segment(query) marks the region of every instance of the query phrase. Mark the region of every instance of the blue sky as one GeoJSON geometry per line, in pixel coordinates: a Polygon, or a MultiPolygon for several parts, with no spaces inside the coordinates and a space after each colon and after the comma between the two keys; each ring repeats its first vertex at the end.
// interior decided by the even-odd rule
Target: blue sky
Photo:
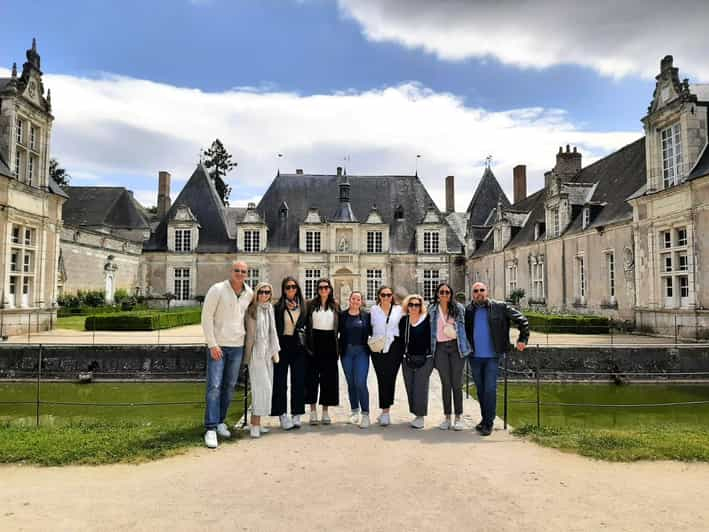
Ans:
{"type": "Polygon", "coordinates": [[[416,153],[423,152],[419,170],[438,202],[444,174],[458,174],[458,209],[462,208],[480,174],[481,161],[491,151],[499,165],[495,172],[508,190],[510,167],[522,161],[530,166],[531,184],[539,183],[544,169],[552,166],[556,143],[579,143],[592,160],[643,134],[640,121],[652,96],[654,74],[664,53],[674,53],[682,74],[698,81],[707,74],[689,36],[674,42],[653,43],[650,28],[640,20],[607,30],[602,13],[582,13],[590,25],[557,36],[546,26],[564,15],[540,13],[537,22],[486,7],[474,10],[475,2],[431,2],[384,0],[179,0],[63,2],[5,0],[0,7],[0,68],[22,63],[32,37],[37,37],[47,86],[52,86],[56,118],[55,153],[80,184],[124,184],[136,190],[140,199],[148,203],[158,169],[172,169],[178,182],[187,177],[200,146],[220,135],[241,164],[231,177],[235,202],[258,198],[279,164],[289,171],[305,165],[306,171],[331,172],[346,152],[359,172],[409,173],[416,153]],[[466,124],[474,123],[469,142],[460,141],[460,153],[437,148],[435,138],[447,130],[445,122],[436,123],[436,116],[447,117],[450,112],[451,135],[466,136],[466,124]],[[377,105],[390,110],[389,89],[406,99],[398,114],[376,113],[377,105]],[[365,101],[371,101],[370,124],[364,125],[351,115],[365,101]],[[438,132],[411,137],[392,128],[391,120],[402,121],[402,127],[438,132]],[[531,155],[524,139],[535,137],[539,126],[548,134],[531,155]],[[149,155],[130,147],[133,141],[145,145],[147,137],[159,148],[149,155]],[[111,155],[120,145],[143,160],[111,155]],[[356,133],[350,136],[328,131],[339,124],[356,133]],[[529,108],[540,114],[533,117],[508,115],[529,108]],[[117,102],[114,114],[98,110],[102,106],[117,102]],[[496,134],[501,128],[515,131],[509,138],[496,134]],[[127,117],[134,105],[143,115],[127,117]],[[285,152],[286,158],[276,161],[276,152],[285,152]],[[622,47],[614,39],[633,43],[622,47]],[[302,116],[290,109],[302,106],[302,116]],[[506,47],[521,34],[520,42],[506,47]]]}

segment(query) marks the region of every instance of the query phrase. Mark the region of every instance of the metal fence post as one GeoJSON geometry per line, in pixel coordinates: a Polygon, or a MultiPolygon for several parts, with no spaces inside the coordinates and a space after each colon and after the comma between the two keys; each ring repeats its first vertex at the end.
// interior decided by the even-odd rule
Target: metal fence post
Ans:
{"type": "Polygon", "coordinates": [[[537,419],[537,428],[540,428],[541,424],[541,412],[540,389],[540,380],[539,361],[537,356],[535,372],[536,376],[536,397],[537,419]]]}
{"type": "Polygon", "coordinates": [[[248,423],[248,400],[249,382],[248,367],[244,374],[245,378],[244,389],[244,411],[242,428],[246,427],[248,423]]]}
{"type": "Polygon", "coordinates": [[[31,311],[29,311],[28,314],[28,343],[31,343],[31,311]]]}
{"type": "Polygon", "coordinates": [[[678,342],[678,329],[677,320],[677,316],[675,313],[674,318],[674,340],[675,346],[678,342]]]}
{"type": "Polygon", "coordinates": [[[42,358],[42,344],[40,344],[38,350],[38,366],[37,370],[36,393],[36,426],[39,427],[40,423],[40,386],[41,380],[42,358]]]}
{"type": "Polygon", "coordinates": [[[508,422],[508,356],[506,353],[504,356],[504,373],[503,402],[503,414],[504,430],[507,430],[508,422]]]}

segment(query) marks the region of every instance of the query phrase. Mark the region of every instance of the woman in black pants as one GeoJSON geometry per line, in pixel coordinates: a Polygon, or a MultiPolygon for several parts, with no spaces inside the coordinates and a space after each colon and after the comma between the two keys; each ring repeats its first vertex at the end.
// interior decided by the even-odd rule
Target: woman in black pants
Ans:
{"type": "Polygon", "coordinates": [[[424,418],[427,414],[430,375],[433,369],[433,356],[431,352],[431,328],[423,297],[417,294],[412,294],[405,298],[403,304],[403,310],[406,314],[399,323],[399,340],[403,347],[403,357],[402,372],[407,393],[410,412],[416,417],[411,422],[411,426],[416,429],[424,429],[424,418]]]}
{"type": "Polygon", "coordinates": [[[399,342],[394,341],[399,334],[399,322],[402,316],[402,307],[393,303],[393,291],[390,286],[382,285],[377,291],[375,304],[370,312],[372,328],[372,340],[374,344],[371,357],[377,377],[378,386],[379,406],[382,411],[378,420],[379,426],[386,426],[391,423],[389,411],[394,401],[396,379],[401,362],[401,350],[399,342]]]}
{"type": "Polygon", "coordinates": [[[301,417],[305,412],[304,406],[305,402],[304,392],[305,382],[305,351],[299,340],[298,330],[304,328],[307,320],[307,305],[303,297],[298,283],[294,277],[288,276],[282,280],[281,291],[281,297],[275,305],[275,323],[281,349],[278,363],[274,364],[274,376],[271,415],[279,417],[281,427],[285,430],[301,427],[301,417]],[[290,367],[290,399],[292,420],[288,416],[287,397],[288,385],[287,378],[290,367]]]}
{"type": "Polygon", "coordinates": [[[316,405],[319,391],[319,403],[322,407],[321,422],[326,425],[331,423],[331,419],[328,413],[328,406],[337,406],[339,402],[339,387],[338,348],[337,338],[339,323],[339,304],[334,300],[332,285],[328,279],[323,278],[318,281],[317,286],[318,292],[308,305],[306,325],[308,347],[312,355],[308,357],[306,365],[306,377],[305,400],[310,406],[310,425],[316,425],[318,421],[316,405]]]}

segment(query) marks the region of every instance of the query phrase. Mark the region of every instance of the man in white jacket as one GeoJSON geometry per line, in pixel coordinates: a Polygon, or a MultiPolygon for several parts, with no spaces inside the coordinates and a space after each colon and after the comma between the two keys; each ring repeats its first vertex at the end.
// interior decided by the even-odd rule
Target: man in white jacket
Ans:
{"type": "Polygon", "coordinates": [[[245,320],[246,310],[252,299],[252,290],[244,283],[249,271],[244,261],[235,261],[232,265],[229,279],[212,285],[205,296],[201,318],[201,324],[208,349],[205,424],[206,430],[204,440],[207,447],[215,449],[218,445],[217,435],[224,438],[232,436],[225,422],[229,406],[232,399],[244,353],[245,320]]]}

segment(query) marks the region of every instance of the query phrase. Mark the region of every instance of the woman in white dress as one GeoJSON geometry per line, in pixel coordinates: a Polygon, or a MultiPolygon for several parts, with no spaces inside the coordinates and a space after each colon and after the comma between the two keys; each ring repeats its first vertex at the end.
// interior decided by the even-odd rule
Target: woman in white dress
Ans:
{"type": "Polygon", "coordinates": [[[256,438],[269,430],[261,426],[261,416],[270,416],[273,385],[273,364],[278,362],[280,347],[277,332],[273,307],[271,303],[272,293],[272,286],[267,283],[259,283],[254,291],[253,299],[246,312],[246,334],[244,356],[244,362],[248,364],[249,373],[252,395],[251,437],[256,438]]]}

